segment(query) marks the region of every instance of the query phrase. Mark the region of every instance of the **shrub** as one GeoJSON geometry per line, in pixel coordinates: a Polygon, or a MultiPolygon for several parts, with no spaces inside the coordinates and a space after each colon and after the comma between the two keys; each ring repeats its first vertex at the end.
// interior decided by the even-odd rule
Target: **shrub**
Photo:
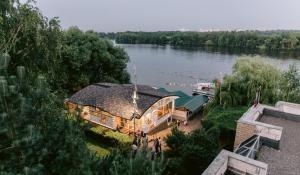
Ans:
{"type": "Polygon", "coordinates": [[[220,106],[217,106],[214,108],[209,112],[208,113],[202,121],[202,126],[206,129],[208,129],[214,126],[217,126],[231,130],[235,130],[236,128],[236,121],[247,111],[248,107],[246,106],[232,107],[224,108],[220,106]]]}
{"type": "Polygon", "coordinates": [[[193,175],[194,174],[198,174],[205,170],[206,168],[218,153],[218,145],[219,131],[218,129],[207,131],[203,129],[198,129],[189,134],[185,134],[181,131],[176,128],[172,128],[172,135],[170,135],[166,138],[166,142],[170,150],[167,151],[167,156],[170,158],[166,168],[165,174],[189,174],[193,175]]]}
{"type": "Polygon", "coordinates": [[[235,136],[236,125],[236,121],[245,113],[248,108],[247,106],[233,107],[224,108],[220,106],[215,106],[217,107],[212,108],[205,117],[202,121],[202,125],[204,129],[208,131],[217,129],[220,133],[219,141],[219,145],[220,147],[231,151],[233,148],[235,136]]]}

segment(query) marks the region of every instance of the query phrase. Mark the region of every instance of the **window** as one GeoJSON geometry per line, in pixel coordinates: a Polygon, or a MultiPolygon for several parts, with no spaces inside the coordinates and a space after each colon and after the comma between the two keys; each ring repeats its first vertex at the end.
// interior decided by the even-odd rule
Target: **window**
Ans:
{"type": "Polygon", "coordinates": [[[109,113],[103,112],[102,112],[100,116],[100,120],[101,124],[111,127],[114,127],[114,123],[113,120],[114,122],[114,117],[110,115],[105,115],[109,113]]]}
{"type": "Polygon", "coordinates": [[[89,109],[90,112],[95,112],[96,111],[96,107],[94,107],[90,106],[89,109]]]}
{"type": "Polygon", "coordinates": [[[102,114],[100,122],[104,124],[108,123],[107,122],[107,116],[103,115],[102,114]]]}
{"type": "Polygon", "coordinates": [[[127,120],[123,118],[121,118],[121,124],[120,122],[121,127],[125,127],[127,123],[127,120]]]}
{"type": "Polygon", "coordinates": [[[169,102],[168,104],[161,106],[158,108],[157,113],[158,118],[162,117],[168,114],[172,111],[172,102],[169,102]]]}

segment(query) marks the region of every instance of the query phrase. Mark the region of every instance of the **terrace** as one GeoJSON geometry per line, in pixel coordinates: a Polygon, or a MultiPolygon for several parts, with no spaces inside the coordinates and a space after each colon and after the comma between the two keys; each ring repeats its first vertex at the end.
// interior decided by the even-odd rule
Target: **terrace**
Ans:
{"type": "Polygon", "coordinates": [[[278,102],[275,107],[259,104],[250,108],[237,122],[237,127],[235,141],[235,148],[234,152],[226,152],[226,155],[223,150],[211,164],[203,174],[206,175],[229,174],[227,173],[236,174],[243,174],[264,175],[268,174],[273,175],[289,174],[290,175],[295,174],[300,174],[300,146],[299,148],[300,140],[300,105],[286,102],[278,102]]]}
{"type": "Polygon", "coordinates": [[[300,140],[300,123],[295,121],[289,120],[282,118],[277,118],[272,116],[264,115],[260,121],[269,124],[279,126],[283,128],[282,136],[280,141],[279,150],[263,145],[260,150],[258,154],[258,160],[264,162],[268,164],[268,174],[276,175],[289,174],[300,174],[300,146],[299,148],[300,140]]]}

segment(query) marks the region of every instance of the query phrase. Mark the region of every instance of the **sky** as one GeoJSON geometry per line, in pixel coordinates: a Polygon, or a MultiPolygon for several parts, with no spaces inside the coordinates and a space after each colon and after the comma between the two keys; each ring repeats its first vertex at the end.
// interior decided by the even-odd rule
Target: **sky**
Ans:
{"type": "Polygon", "coordinates": [[[300,29],[300,0],[37,0],[37,5],[45,16],[49,18],[55,17],[59,17],[62,27],[66,29],[71,26],[77,26],[84,30],[93,30],[101,32],[138,31],[160,31],[183,30],[203,31],[210,30],[266,30],[289,29],[300,29]]]}

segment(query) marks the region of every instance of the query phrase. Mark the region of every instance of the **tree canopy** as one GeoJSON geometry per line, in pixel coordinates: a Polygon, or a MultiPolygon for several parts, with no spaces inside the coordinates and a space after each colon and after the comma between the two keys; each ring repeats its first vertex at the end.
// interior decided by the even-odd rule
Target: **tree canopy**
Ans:
{"type": "Polygon", "coordinates": [[[299,89],[300,76],[296,67],[292,66],[287,70],[282,70],[271,64],[259,57],[242,57],[233,65],[233,73],[225,76],[221,85],[216,88],[216,94],[214,102],[216,104],[218,104],[224,107],[237,106],[245,105],[248,106],[252,104],[255,98],[256,93],[259,89],[261,95],[260,100],[261,103],[270,104],[275,104],[277,101],[282,100],[292,102],[300,102],[299,89]]]}
{"type": "Polygon", "coordinates": [[[186,134],[175,127],[172,130],[172,134],[166,138],[166,142],[170,150],[167,151],[167,155],[170,159],[167,164],[165,169],[166,174],[179,174],[177,175],[186,174],[191,174],[189,175],[197,174],[201,174],[216,156],[219,150],[218,140],[219,138],[219,130],[213,129],[206,131],[203,129],[198,129],[194,131],[189,134],[186,134]]]}
{"type": "Polygon", "coordinates": [[[11,70],[21,65],[29,69],[31,72],[43,74],[47,79],[52,89],[66,93],[71,93],[89,84],[102,81],[118,83],[128,83],[130,78],[126,70],[126,66],[129,58],[125,51],[122,48],[116,47],[109,41],[100,37],[97,33],[91,31],[83,32],[75,27],[71,28],[65,32],[60,27],[58,18],[48,19],[43,16],[37,8],[32,5],[32,3],[21,4],[15,1],[4,0],[1,13],[7,15],[2,15],[0,22],[0,38],[1,52],[10,54],[11,60],[9,66],[11,70]]]}
{"type": "Polygon", "coordinates": [[[0,4],[0,109],[0,174],[106,174],[98,168],[104,163],[87,148],[83,131],[81,127],[81,121],[67,114],[63,105],[63,99],[71,93],[88,84],[103,81],[122,83],[128,83],[130,78],[126,70],[126,65],[128,57],[124,50],[101,38],[94,32],[83,32],[77,28],[72,28],[66,31],[62,30],[59,24],[59,20],[55,18],[50,20],[44,17],[31,1],[22,5],[18,0],[2,0],[0,4]]]}

